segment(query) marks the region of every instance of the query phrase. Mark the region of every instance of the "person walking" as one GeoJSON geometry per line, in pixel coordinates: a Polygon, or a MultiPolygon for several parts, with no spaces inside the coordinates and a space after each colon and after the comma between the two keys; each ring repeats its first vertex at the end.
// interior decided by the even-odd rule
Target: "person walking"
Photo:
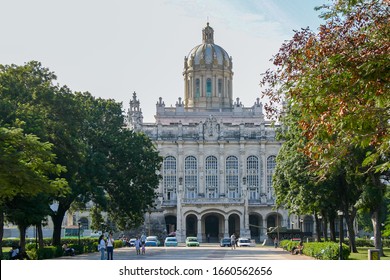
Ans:
{"type": "Polygon", "coordinates": [[[112,234],[113,233],[110,233],[108,238],[107,241],[107,260],[113,260],[114,241],[112,234]]]}
{"type": "Polygon", "coordinates": [[[98,251],[100,251],[101,255],[101,260],[102,260],[106,259],[104,258],[106,247],[106,242],[104,238],[104,234],[100,235],[98,242],[98,251]]]}
{"type": "Polygon", "coordinates": [[[278,242],[279,244],[278,239],[276,236],[274,239],[274,247],[277,248],[278,246],[278,242]]]}
{"type": "Polygon", "coordinates": [[[146,240],[146,237],[144,233],[143,232],[140,238],[141,242],[141,244],[145,244],[146,240]]]}
{"type": "Polygon", "coordinates": [[[139,255],[140,255],[141,251],[140,252],[141,245],[141,241],[137,236],[137,238],[134,244],[135,244],[136,254],[139,255]]]}
{"type": "Polygon", "coordinates": [[[236,249],[236,238],[234,233],[233,233],[230,238],[231,242],[231,247],[232,251],[234,249],[236,249]]]}

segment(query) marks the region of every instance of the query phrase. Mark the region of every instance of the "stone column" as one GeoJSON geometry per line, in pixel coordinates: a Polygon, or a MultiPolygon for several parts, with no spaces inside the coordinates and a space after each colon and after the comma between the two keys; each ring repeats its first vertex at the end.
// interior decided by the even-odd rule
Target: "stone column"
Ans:
{"type": "Polygon", "coordinates": [[[225,217],[225,227],[224,234],[224,238],[228,238],[230,237],[229,234],[229,226],[228,219],[229,218],[225,217]]]}
{"type": "Polygon", "coordinates": [[[199,142],[198,147],[198,174],[199,172],[198,181],[198,193],[201,193],[205,195],[205,191],[204,178],[205,174],[204,163],[204,157],[203,152],[204,150],[203,143],[199,142]]]}
{"type": "Polygon", "coordinates": [[[183,192],[183,178],[181,177],[179,177],[179,182],[177,200],[177,209],[176,214],[177,212],[177,224],[176,235],[178,242],[183,242],[184,240],[183,241],[182,216],[182,207],[181,203],[183,192]]]}
{"type": "Polygon", "coordinates": [[[201,222],[201,218],[198,217],[197,230],[197,237],[199,242],[202,242],[202,229],[201,222]]]}
{"type": "Polygon", "coordinates": [[[219,175],[218,173],[219,179],[219,183],[220,189],[219,187],[220,197],[226,197],[226,193],[225,178],[225,158],[224,153],[225,155],[224,148],[224,143],[220,143],[219,146],[219,175]]]}

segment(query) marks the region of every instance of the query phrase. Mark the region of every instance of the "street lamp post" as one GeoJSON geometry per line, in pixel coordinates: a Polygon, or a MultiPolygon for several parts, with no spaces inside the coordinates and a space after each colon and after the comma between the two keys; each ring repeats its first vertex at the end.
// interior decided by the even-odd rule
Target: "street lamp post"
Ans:
{"type": "Polygon", "coordinates": [[[291,239],[295,238],[294,237],[294,222],[291,222],[292,230],[292,238],[291,239]]]}
{"type": "Polygon", "coordinates": [[[343,211],[339,210],[337,213],[339,217],[339,260],[341,260],[343,259],[343,255],[342,252],[343,252],[342,248],[343,230],[343,211]]]}
{"type": "Polygon", "coordinates": [[[322,219],[322,215],[318,215],[319,225],[319,233],[318,231],[319,236],[318,241],[322,240],[321,239],[321,235],[323,234],[323,228],[322,219]]]}

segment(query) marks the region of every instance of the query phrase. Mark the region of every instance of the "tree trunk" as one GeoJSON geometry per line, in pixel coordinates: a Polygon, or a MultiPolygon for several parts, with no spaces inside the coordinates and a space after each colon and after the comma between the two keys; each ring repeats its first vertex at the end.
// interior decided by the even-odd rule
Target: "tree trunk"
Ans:
{"type": "Polygon", "coordinates": [[[42,223],[39,223],[37,226],[38,240],[39,244],[39,248],[44,248],[43,234],[42,223]]]}
{"type": "Polygon", "coordinates": [[[330,236],[330,241],[335,242],[336,242],[336,238],[335,225],[335,220],[336,219],[332,218],[329,220],[330,236]]]}
{"type": "Polygon", "coordinates": [[[4,207],[0,206],[0,213],[1,211],[0,216],[0,259],[4,258],[3,257],[2,250],[2,245],[4,229],[4,215],[3,208],[4,207]]]}
{"type": "Polygon", "coordinates": [[[51,216],[53,223],[54,227],[53,232],[53,245],[56,246],[60,246],[61,244],[61,237],[62,221],[64,217],[64,212],[61,216],[61,213],[57,212],[57,214],[51,216]]]}
{"type": "Polygon", "coordinates": [[[324,214],[323,216],[323,234],[325,242],[329,241],[328,240],[328,220],[326,216],[324,214]]]}
{"type": "Polygon", "coordinates": [[[20,244],[19,242],[20,250],[23,252],[25,252],[26,238],[26,227],[22,225],[18,225],[18,227],[20,234],[20,244]]]}
{"type": "MultiPolygon", "coordinates": [[[[374,235],[374,245],[376,249],[380,250],[380,255],[383,256],[384,256],[383,248],[382,239],[380,228],[379,211],[376,211],[371,213],[371,220],[373,225],[374,235]]],[[[380,208],[379,206],[378,208],[380,208]]]]}
{"type": "Polygon", "coordinates": [[[352,210],[350,214],[348,213],[350,212],[346,212],[346,220],[348,233],[349,239],[349,243],[350,251],[356,253],[358,253],[358,251],[356,247],[356,236],[354,227],[354,223],[353,223],[356,216],[357,211],[355,207],[352,207],[352,210]]]}

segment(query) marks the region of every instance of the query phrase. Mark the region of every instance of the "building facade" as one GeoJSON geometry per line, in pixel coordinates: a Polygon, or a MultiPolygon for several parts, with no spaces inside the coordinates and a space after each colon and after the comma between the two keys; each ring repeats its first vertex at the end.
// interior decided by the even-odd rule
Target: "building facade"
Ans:
{"type": "Polygon", "coordinates": [[[282,144],[274,138],[276,127],[269,121],[264,118],[262,104],[258,97],[251,107],[244,107],[239,98],[233,99],[233,66],[232,59],[225,50],[214,42],[214,30],[208,24],[202,31],[202,43],[194,47],[184,59],[184,98],[179,97],[174,107],[167,107],[160,96],[156,106],[155,123],[144,123],[139,99],[134,91],[128,114],[128,124],[130,129],[143,132],[152,139],[164,159],[161,174],[163,178],[158,188],[158,200],[155,207],[145,216],[145,229],[158,225],[166,232],[175,232],[180,242],[188,236],[197,236],[200,241],[210,240],[215,241],[223,237],[229,237],[232,233],[260,241],[266,239],[267,228],[279,226],[291,228],[293,221],[285,209],[275,209],[275,195],[272,185],[272,177],[276,163],[275,158],[282,144]]]}

